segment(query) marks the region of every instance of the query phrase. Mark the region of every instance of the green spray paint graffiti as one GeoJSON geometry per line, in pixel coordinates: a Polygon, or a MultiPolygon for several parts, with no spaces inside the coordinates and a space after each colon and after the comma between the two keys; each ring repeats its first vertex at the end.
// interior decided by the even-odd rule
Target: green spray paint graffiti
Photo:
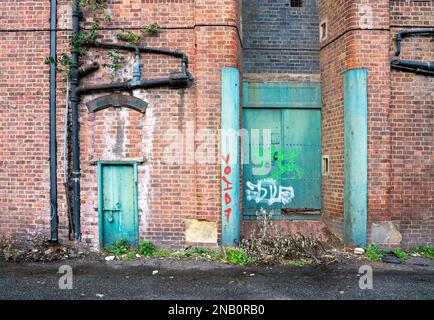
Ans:
{"type": "MultiPolygon", "coordinates": [[[[270,173],[266,175],[255,175],[259,179],[267,178],[276,179],[284,178],[295,179],[303,179],[303,172],[301,166],[297,165],[296,161],[298,154],[297,150],[293,150],[287,153],[283,152],[278,148],[273,145],[271,148],[270,157],[270,163],[277,162],[277,170],[272,169],[270,173]]],[[[264,150],[257,148],[253,153],[256,159],[261,159],[261,163],[258,164],[258,166],[264,166],[264,150]]]]}

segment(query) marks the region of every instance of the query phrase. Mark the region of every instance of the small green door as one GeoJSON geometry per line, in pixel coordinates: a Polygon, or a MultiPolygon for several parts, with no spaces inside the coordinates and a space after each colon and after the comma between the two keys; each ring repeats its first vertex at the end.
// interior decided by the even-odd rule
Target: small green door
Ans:
{"type": "Polygon", "coordinates": [[[131,164],[99,163],[98,169],[99,181],[99,201],[100,233],[100,241],[103,247],[111,247],[117,241],[121,239],[128,241],[128,243],[134,246],[138,246],[138,229],[137,206],[137,168],[136,164],[131,164]]]}

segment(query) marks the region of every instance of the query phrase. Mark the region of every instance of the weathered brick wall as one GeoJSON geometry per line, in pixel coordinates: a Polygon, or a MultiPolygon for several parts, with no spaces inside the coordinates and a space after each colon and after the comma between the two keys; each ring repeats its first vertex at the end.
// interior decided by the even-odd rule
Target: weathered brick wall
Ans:
{"type": "Polygon", "coordinates": [[[368,70],[368,142],[369,146],[368,155],[368,183],[368,226],[372,219],[377,219],[387,213],[387,188],[389,184],[388,158],[389,154],[387,116],[389,107],[390,91],[389,77],[390,64],[388,51],[383,49],[389,44],[389,36],[388,1],[319,1],[321,23],[325,21],[327,25],[327,37],[321,41],[321,76],[323,95],[323,155],[330,155],[330,175],[323,177],[323,219],[332,230],[341,235],[343,231],[344,190],[344,134],[343,111],[343,76],[345,72],[352,69],[361,68],[368,70]]]}
{"type": "Polygon", "coordinates": [[[347,40],[345,36],[345,32],[349,27],[349,23],[348,19],[350,8],[347,1],[342,0],[340,1],[319,1],[320,23],[326,22],[327,26],[327,37],[322,39],[320,60],[321,68],[322,98],[322,154],[329,156],[330,162],[329,175],[323,176],[322,185],[322,194],[323,198],[322,209],[322,219],[332,231],[339,235],[343,235],[344,187],[344,161],[343,156],[344,152],[343,148],[344,144],[343,103],[343,75],[346,70],[345,62],[346,58],[346,46],[347,40]]]}
{"type": "MultiPolygon", "coordinates": [[[[391,164],[391,220],[399,223],[403,241],[406,246],[432,244],[434,239],[433,164],[433,135],[432,126],[434,99],[434,78],[392,69],[391,74],[391,113],[390,118],[392,155],[391,164]]],[[[396,50],[395,41],[397,31],[417,29],[434,26],[434,1],[390,1],[391,19],[391,50],[393,55],[396,50]]],[[[431,36],[412,36],[403,40],[402,45],[400,59],[430,62],[434,61],[434,43],[431,36]]]]}
{"type": "Polygon", "coordinates": [[[24,237],[32,236],[41,232],[48,234],[50,210],[49,203],[49,182],[48,141],[49,119],[48,115],[49,89],[48,69],[44,64],[44,59],[49,53],[49,32],[41,31],[28,31],[33,29],[40,30],[49,29],[49,11],[46,7],[46,1],[38,0],[34,1],[12,0],[0,4],[0,71],[0,225],[0,235],[17,234],[24,237]]]}
{"type": "Polygon", "coordinates": [[[392,28],[397,27],[406,27],[410,28],[417,27],[433,27],[433,0],[390,0],[390,23],[392,28]]]}
{"type": "MultiPolygon", "coordinates": [[[[174,128],[185,134],[188,128],[217,130],[220,126],[220,68],[225,67],[240,67],[242,58],[239,38],[241,1],[181,0],[176,1],[154,0],[144,1],[115,0],[107,2],[105,13],[113,16],[112,23],[102,21],[100,37],[107,41],[117,41],[114,35],[124,29],[138,30],[143,25],[156,22],[162,27],[158,34],[145,37],[141,43],[147,46],[181,50],[188,53],[195,82],[192,88],[181,90],[162,88],[132,93],[150,104],[145,115],[126,109],[108,109],[96,114],[88,114],[84,103],[100,95],[85,97],[80,106],[80,131],[82,182],[82,230],[84,243],[95,248],[98,244],[97,160],[144,160],[139,167],[139,208],[140,238],[152,241],[161,247],[179,248],[185,245],[185,219],[208,220],[220,230],[220,163],[212,161],[208,164],[183,163],[166,163],[168,141],[164,141],[166,130],[174,128]]],[[[330,175],[323,178],[323,221],[337,234],[343,233],[343,74],[352,68],[368,68],[369,144],[369,182],[368,225],[370,231],[373,222],[396,222],[405,246],[431,243],[434,235],[432,165],[432,112],[434,84],[432,78],[390,69],[390,60],[395,49],[393,41],[397,31],[433,26],[433,1],[364,0],[360,1],[318,0],[320,21],[327,21],[328,35],[321,43],[321,76],[323,96],[323,154],[331,157],[330,175]]],[[[49,235],[49,144],[49,67],[44,64],[44,58],[49,55],[49,6],[47,1],[2,1],[0,16],[0,121],[0,235],[17,234],[23,237],[38,234],[49,235]]],[[[318,23],[310,15],[315,9],[300,8],[293,17],[283,1],[257,5],[258,11],[253,13],[256,1],[243,1],[244,8],[258,29],[244,26],[245,72],[269,74],[269,81],[316,81],[317,63],[311,63],[309,68],[302,67],[304,59],[310,59],[319,46],[309,40],[318,30],[318,23]],[[291,65],[290,61],[296,56],[273,60],[269,54],[260,54],[273,62],[255,70],[249,53],[250,47],[269,44],[281,49],[289,46],[295,50],[282,50],[290,55],[308,46],[308,53],[299,64],[291,65]],[[285,31],[302,25],[304,41],[293,38],[284,32],[269,31],[288,15],[295,18],[284,22],[285,31]],[[275,24],[254,19],[266,18],[261,12],[277,10],[275,24]],[[303,79],[298,73],[308,74],[303,79]]],[[[57,87],[58,175],[60,238],[66,240],[68,228],[63,182],[63,136],[65,116],[65,78],[59,74],[57,87]]],[[[142,77],[146,79],[164,76],[179,68],[178,60],[162,56],[142,55],[142,77]]],[[[433,61],[433,43],[430,37],[421,36],[404,39],[401,58],[428,61],[433,61]]],[[[58,53],[70,52],[71,0],[60,0],[58,4],[58,53]]],[[[109,82],[109,71],[103,68],[85,79],[85,83],[109,82]]],[[[107,62],[106,52],[90,49],[84,61],[107,62]]],[[[130,78],[132,57],[128,55],[128,61],[120,75],[130,78]]],[[[88,29],[95,20],[92,12],[86,10],[84,24],[88,29]]],[[[186,144],[185,140],[179,147],[196,149],[203,141],[186,144]]],[[[216,136],[207,143],[210,148],[218,146],[220,139],[216,136]]]]}
{"type": "Polygon", "coordinates": [[[315,0],[303,0],[303,7],[291,7],[291,1],[283,1],[243,0],[243,26],[244,56],[244,73],[319,73],[319,55],[318,8],[315,0]]]}
{"type": "MultiPolygon", "coordinates": [[[[107,111],[103,114],[92,116],[83,113],[81,135],[83,164],[89,163],[89,156],[98,157],[97,147],[110,150],[110,141],[117,140],[116,131],[104,132],[105,141],[100,142],[96,137],[98,131],[97,124],[100,123],[100,132],[115,118],[127,117],[131,132],[130,137],[126,136],[124,148],[126,158],[140,154],[145,160],[144,165],[139,167],[139,213],[140,237],[153,242],[162,247],[180,248],[185,245],[185,219],[192,219],[210,221],[220,228],[220,166],[217,160],[218,139],[212,136],[207,146],[215,150],[214,156],[209,163],[198,164],[194,153],[190,154],[181,153],[177,161],[172,161],[174,156],[166,154],[166,147],[171,141],[166,140],[168,130],[179,129],[183,136],[178,146],[185,151],[194,152],[203,142],[186,136],[189,131],[195,134],[204,129],[216,134],[220,125],[220,71],[222,67],[237,67],[239,43],[236,26],[238,10],[236,1],[221,1],[198,0],[194,1],[171,2],[153,1],[138,6],[138,15],[124,6],[110,6],[112,11],[125,18],[123,27],[136,26],[155,22],[163,27],[158,36],[146,38],[143,42],[147,46],[180,50],[187,53],[191,62],[190,69],[196,81],[192,88],[183,90],[157,89],[134,92],[134,95],[150,103],[146,115],[140,116],[128,110],[118,111],[107,111]],[[140,150],[135,150],[137,145],[134,140],[140,143],[140,150]],[[146,12],[155,12],[149,18],[146,12]]],[[[88,235],[85,240],[94,243],[97,232],[95,208],[97,203],[96,190],[96,167],[87,164],[83,169],[83,180],[88,179],[88,183],[83,183],[84,197],[84,214],[90,215],[82,232],[88,235]]],[[[160,56],[145,56],[143,60],[143,78],[154,78],[168,75],[170,71],[179,70],[179,60],[160,56]]],[[[119,158],[112,154],[111,158],[119,158]]]]}
{"type": "MultiPolygon", "coordinates": [[[[328,36],[321,44],[321,72],[323,96],[323,155],[330,155],[330,175],[323,178],[323,221],[334,231],[341,235],[343,231],[344,144],[343,127],[343,75],[346,71],[357,68],[368,69],[368,242],[373,241],[372,229],[373,223],[380,224],[394,223],[396,229],[389,234],[391,240],[385,245],[398,245],[401,236],[403,246],[432,244],[433,237],[432,172],[432,127],[433,83],[430,77],[397,71],[390,68],[390,63],[395,47],[393,40],[398,30],[432,26],[434,21],[432,17],[433,1],[319,1],[321,21],[327,21],[328,36]]],[[[432,62],[433,52],[431,37],[416,37],[403,43],[403,52],[402,59],[412,59],[432,62]]]]}
{"type": "MultiPolygon", "coordinates": [[[[216,150],[209,164],[196,164],[195,153],[190,161],[185,157],[173,163],[174,156],[166,153],[166,148],[174,138],[167,135],[167,131],[177,129],[184,135],[178,149],[191,148],[193,152],[203,142],[184,137],[188,126],[196,133],[207,128],[217,135],[220,124],[220,71],[222,67],[238,67],[240,42],[237,27],[239,12],[239,2],[234,0],[223,1],[197,0],[123,1],[106,1],[106,10],[97,14],[85,8],[82,26],[88,29],[96,19],[101,23],[98,40],[118,42],[115,35],[123,29],[137,32],[144,24],[157,23],[161,28],[157,35],[148,35],[141,41],[142,45],[186,52],[190,60],[190,70],[196,80],[192,88],[180,90],[162,88],[134,91],[133,95],[150,103],[145,115],[125,108],[110,108],[94,114],[88,113],[85,103],[103,94],[85,96],[80,103],[80,156],[82,176],[81,185],[82,233],[83,243],[95,249],[98,245],[98,197],[96,160],[144,160],[138,171],[140,240],[146,239],[161,247],[179,248],[185,245],[185,219],[208,220],[220,229],[220,165],[217,151],[219,143],[218,136],[212,137],[208,146],[216,150]],[[112,23],[103,20],[105,14],[112,14],[112,23]]],[[[0,223],[1,233],[19,233],[26,235],[29,230],[41,226],[45,235],[49,234],[48,100],[49,68],[43,62],[49,51],[49,6],[47,1],[9,1],[10,5],[2,9],[1,30],[16,29],[21,27],[43,29],[43,32],[2,32],[1,56],[3,77],[0,96],[3,102],[1,112],[6,124],[1,127],[1,192],[0,223]],[[28,10],[16,10],[22,6],[28,10]]],[[[63,138],[65,118],[65,77],[59,74],[57,96],[58,160],[60,239],[67,240],[68,222],[66,212],[63,182],[63,138]]],[[[167,76],[169,72],[180,70],[180,60],[165,56],[142,54],[142,79],[150,79],[167,76]]],[[[72,24],[70,0],[58,1],[58,54],[70,52],[69,44],[72,24]]],[[[110,70],[102,68],[82,81],[86,84],[110,82],[110,70]]],[[[101,64],[108,62],[106,51],[89,49],[82,62],[97,61],[101,64]]],[[[132,78],[132,54],[126,54],[127,62],[116,78],[132,78]]]]}

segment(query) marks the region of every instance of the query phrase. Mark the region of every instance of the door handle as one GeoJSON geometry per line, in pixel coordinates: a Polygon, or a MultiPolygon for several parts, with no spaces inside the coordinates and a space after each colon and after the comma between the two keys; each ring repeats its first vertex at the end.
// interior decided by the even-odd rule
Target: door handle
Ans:
{"type": "Polygon", "coordinates": [[[278,153],[277,150],[274,154],[274,160],[278,160],[278,153]]]}
{"type": "Polygon", "coordinates": [[[120,209],[105,209],[102,211],[109,212],[110,212],[110,214],[108,218],[108,221],[111,223],[113,223],[114,220],[113,215],[114,212],[119,212],[122,210],[120,209]]]}

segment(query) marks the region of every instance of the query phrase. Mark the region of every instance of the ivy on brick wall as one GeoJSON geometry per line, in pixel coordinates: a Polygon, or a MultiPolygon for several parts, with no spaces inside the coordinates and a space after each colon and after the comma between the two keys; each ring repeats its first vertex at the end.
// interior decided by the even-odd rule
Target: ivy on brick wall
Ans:
{"type": "MultiPolygon", "coordinates": [[[[94,15],[95,21],[89,30],[82,30],[79,32],[71,34],[71,46],[79,55],[79,59],[83,57],[87,51],[87,47],[86,45],[94,43],[98,37],[98,32],[101,26],[101,20],[111,23],[113,18],[111,14],[105,13],[106,6],[103,0],[79,0],[79,7],[82,9],[89,8],[94,15]]],[[[150,24],[143,26],[137,34],[130,30],[124,30],[116,35],[117,39],[128,43],[132,45],[137,45],[146,35],[159,33],[159,26],[155,23],[150,23],[150,24]]],[[[102,65],[105,68],[110,69],[110,75],[109,76],[112,81],[115,80],[116,72],[120,70],[126,61],[125,54],[120,50],[110,50],[107,54],[109,62],[102,65]]],[[[45,58],[44,63],[47,64],[55,64],[57,71],[67,77],[71,76],[70,68],[71,64],[71,59],[70,55],[66,53],[62,53],[59,58],[55,59],[49,56],[45,58]]]]}

